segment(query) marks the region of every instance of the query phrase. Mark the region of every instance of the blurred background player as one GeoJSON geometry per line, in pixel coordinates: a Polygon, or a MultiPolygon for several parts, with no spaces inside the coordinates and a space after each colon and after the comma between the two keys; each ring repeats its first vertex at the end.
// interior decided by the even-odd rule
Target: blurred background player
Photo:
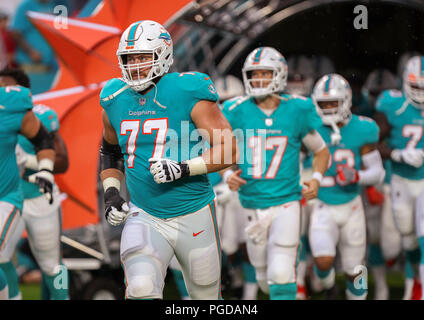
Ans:
{"type": "Polygon", "coordinates": [[[249,259],[255,268],[257,282],[262,291],[270,295],[271,300],[295,300],[297,291],[296,278],[296,268],[300,237],[300,201],[303,194],[308,199],[314,198],[318,191],[320,180],[326,169],[329,154],[324,142],[315,129],[321,122],[310,100],[300,97],[279,93],[285,88],[287,80],[287,64],[283,56],[272,47],[258,47],[247,56],[242,72],[246,96],[224,103],[224,112],[234,131],[241,135],[238,142],[243,153],[240,155],[239,170],[228,175],[227,182],[231,190],[238,191],[241,203],[248,218],[249,224],[246,229],[247,233],[247,248],[249,259]],[[303,191],[299,183],[299,163],[300,149],[302,141],[314,153],[313,172],[312,180],[305,182],[306,187],[303,191]]]}
{"type": "Polygon", "coordinates": [[[408,60],[403,73],[403,91],[393,90],[385,91],[378,99],[376,107],[377,111],[375,118],[381,129],[379,149],[383,158],[391,160],[392,167],[391,188],[392,209],[396,225],[402,237],[402,247],[405,252],[407,262],[411,265],[415,279],[414,287],[420,288],[421,296],[415,296],[414,299],[421,299],[422,295],[421,285],[424,277],[424,267],[423,254],[419,252],[424,250],[423,210],[424,186],[424,140],[423,136],[424,116],[424,56],[414,56],[408,60]],[[421,281],[417,278],[420,273],[421,281]]]}
{"type": "Polygon", "coordinates": [[[309,239],[315,263],[315,272],[322,282],[324,289],[331,291],[335,283],[334,261],[338,247],[341,257],[342,267],[346,275],[346,297],[350,300],[359,300],[366,299],[367,293],[366,284],[361,289],[354,285],[354,280],[358,273],[357,267],[363,264],[366,250],[366,229],[365,218],[360,193],[360,185],[371,185],[381,182],[384,178],[384,171],[380,155],[376,147],[379,130],[374,120],[366,117],[359,117],[350,113],[352,93],[348,82],[341,76],[337,74],[330,74],[319,79],[313,90],[312,98],[324,125],[317,129],[329,147],[331,154],[328,170],[324,178],[311,214],[309,230],[309,239]]]}
{"type": "Polygon", "coordinates": [[[101,162],[101,177],[104,188],[105,214],[108,222],[113,225],[125,224],[122,234],[120,254],[126,281],[126,299],[143,299],[162,298],[165,277],[171,258],[175,255],[182,269],[187,290],[192,299],[221,299],[221,253],[220,240],[216,222],[215,196],[206,174],[226,168],[235,162],[237,145],[230,126],[217,105],[218,96],[210,77],[205,74],[195,72],[179,73],[167,73],[173,62],[173,49],[171,36],[161,24],[149,20],[132,23],[122,34],[117,53],[123,78],[109,80],[99,96],[103,110],[103,139],[100,152],[101,162]],[[199,128],[208,134],[203,138],[211,147],[202,153],[193,151],[196,142],[184,143],[191,133],[199,133],[199,128]],[[124,167],[127,186],[131,200],[128,205],[119,193],[124,167]],[[184,134],[181,122],[189,123],[189,132],[184,134]],[[176,138],[166,144],[167,133],[176,138]],[[172,144],[181,139],[182,143],[172,144]]]}
{"type": "MultiPolygon", "coordinates": [[[[233,297],[237,299],[248,300],[253,300],[257,299],[258,287],[254,268],[250,263],[247,255],[245,226],[247,226],[247,217],[244,213],[240,201],[236,192],[230,190],[228,184],[216,173],[211,173],[209,177],[214,186],[214,190],[217,197],[217,208],[218,224],[220,228],[220,232],[224,257],[223,271],[227,268],[230,284],[230,292],[233,297]]],[[[232,75],[228,75],[218,78],[215,83],[217,91],[219,95],[221,108],[223,102],[230,100],[239,98],[244,95],[245,89],[241,80],[232,75]]],[[[237,170],[237,166],[234,166],[234,170],[237,170]]]]}
{"type": "MultiPolygon", "coordinates": [[[[19,67],[26,71],[32,84],[32,91],[34,95],[48,90],[52,83],[58,68],[57,62],[53,50],[37,29],[30,21],[27,15],[29,11],[44,13],[53,14],[56,6],[61,5],[68,5],[68,0],[23,0],[18,6],[11,22],[10,29],[11,33],[16,45],[16,51],[15,60],[19,67]]],[[[72,11],[67,13],[71,15],[72,11]]]]}
{"type": "MultiPolygon", "coordinates": [[[[298,94],[306,97],[310,97],[315,81],[324,75],[334,72],[334,67],[333,63],[328,57],[320,55],[314,55],[310,58],[304,55],[291,56],[288,60],[288,76],[287,85],[284,92],[294,95],[298,94]]],[[[306,277],[309,277],[311,289],[314,291],[321,291],[320,281],[315,281],[313,270],[313,260],[310,249],[308,235],[308,229],[309,217],[314,199],[310,201],[302,200],[301,238],[301,249],[297,271],[297,287],[298,285],[297,299],[302,300],[307,299],[308,295],[306,288],[306,277]]],[[[312,155],[305,146],[302,146],[301,167],[301,184],[305,181],[310,181],[312,174],[312,155]]]]}
{"type": "MultiPolygon", "coordinates": [[[[67,288],[57,288],[54,284],[57,275],[67,276],[66,267],[61,263],[60,240],[61,226],[59,190],[55,184],[53,188],[53,203],[49,203],[45,196],[40,193],[37,185],[28,181],[28,177],[36,172],[38,163],[34,148],[28,139],[19,134],[18,141],[17,161],[24,169],[23,176],[21,180],[24,198],[24,202],[20,222],[10,240],[5,246],[5,250],[8,254],[9,261],[1,266],[5,270],[9,285],[9,299],[21,299],[18,283],[18,275],[11,259],[17,243],[25,229],[27,229],[29,245],[37,263],[43,273],[43,281],[46,287],[46,297],[55,300],[64,300],[69,298],[67,288]]],[[[58,132],[59,124],[57,113],[45,105],[34,105],[32,111],[49,132],[53,139],[56,153],[53,173],[65,173],[68,167],[68,157],[65,143],[58,132]]],[[[24,87],[28,85],[26,73],[18,69],[7,69],[0,71],[0,84],[17,85],[24,87]]]]}
{"type": "Polygon", "coordinates": [[[31,110],[33,106],[29,86],[29,79],[23,76],[18,83],[25,83],[25,86],[10,86],[4,77],[0,85],[0,149],[0,178],[2,182],[0,190],[0,228],[1,232],[0,239],[0,299],[8,300],[9,296],[6,276],[9,258],[6,248],[20,222],[23,203],[23,196],[20,185],[20,178],[15,151],[19,134],[24,135],[34,145],[38,162],[37,172],[28,177],[28,181],[37,183],[41,192],[45,194],[50,204],[54,202],[53,187],[53,169],[55,157],[53,140],[47,130],[31,110]]]}
{"type": "MultiPolygon", "coordinates": [[[[362,188],[362,197],[367,225],[367,262],[373,275],[375,284],[374,297],[375,300],[385,300],[389,299],[389,289],[386,280],[386,261],[388,266],[392,266],[401,252],[401,242],[400,235],[396,229],[391,209],[390,198],[390,180],[391,176],[390,165],[390,161],[385,160],[383,163],[386,174],[383,183],[372,186],[362,188]]],[[[366,101],[361,108],[356,110],[357,114],[374,118],[375,112],[375,105],[377,98],[383,91],[397,88],[397,79],[388,69],[374,69],[367,77],[361,91],[364,101],[366,101]]]]}

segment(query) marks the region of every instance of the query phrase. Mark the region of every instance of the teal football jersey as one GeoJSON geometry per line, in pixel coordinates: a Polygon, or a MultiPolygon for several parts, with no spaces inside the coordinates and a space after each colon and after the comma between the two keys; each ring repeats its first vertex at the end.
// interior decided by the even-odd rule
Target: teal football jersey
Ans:
{"type": "MultiPolygon", "coordinates": [[[[376,105],[377,110],[385,114],[391,127],[390,135],[387,140],[388,147],[395,149],[415,148],[424,149],[424,137],[423,133],[424,123],[424,110],[416,107],[409,103],[404,95],[399,90],[387,90],[380,95],[376,105]]],[[[418,168],[402,163],[392,161],[392,173],[411,180],[419,180],[424,179],[424,165],[418,168]]]]}
{"type": "Polygon", "coordinates": [[[301,199],[300,172],[300,151],[302,140],[308,133],[321,126],[322,122],[311,100],[307,98],[284,94],[278,108],[269,116],[262,111],[256,104],[253,97],[235,107],[236,98],[225,102],[223,112],[231,125],[238,142],[240,153],[239,166],[242,171],[240,176],[248,182],[239,189],[239,195],[242,206],[246,208],[260,209],[278,205],[288,202],[301,199]]]}
{"type": "MultiPolygon", "coordinates": [[[[41,123],[46,127],[49,132],[54,132],[59,130],[59,122],[58,117],[56,112],[47,106],[43,105],[35,105],[32,110],[36,116],[40,119],[41,123]]],[[[34,184],[23,179],[21,180],[24,197],[26,199],[34,198],[42,195],[39,191],[38,185],[34,184]]],[[[21,135],[19,135],[18,139],[18,143],[22,148],[26,152],[30,154],[35,154],[35,150],[33,145],[28,139],[21,135]]],[[[27,177],[35,172],[35,171],[27,169],[24,174],[24,177],[27,177]]]]}
{"type": "Polygon", "coordinates": [[[0,182],[0,201],[8,202],[21,209],[23,204],[23,197],[15,152],[15,150],[22,121],[27,111],[32,110],[32,100],[30,90],[26,88],[17,86],[11,87],[1,87],[0,90],[0,182]]]}
{"type": "Polygon", "coordinates": [[[150,214],[160,218],[168,218],[198,211],[213,200],[214,194],[207,175],[200,175],[188,177],[170,183],[156,184],[150,171],[148,159],[162,157],[178,161],[195,158],[201,154],[206,147],[206,141],[203,141],[191,118],[191,112],[196,103],[201,100],[218,101],[218,95],[210,77],[202,73],[189,72],[185,73],[170,73],[163,76],[154,88],[143,95],[130,88],[125,89],[112,99],[106,101],[111,95],[124,88],[126,84],[120,79],[112,79],[105,86],[100,94],[101,104],[116,132],[125,162],[125,172],[128,190],[133,203],[150,214]]]}
{"type": "Polygon", "coordinates": [[[336,182],[337,168],[338,165],[347,165],[354,168],[359,171],[361,168],[361,149],[364,145],[377,143],[379,138],[379,128],[375,121],[370,118],[362,116],[352,115],[351,120],[344,126],[340,128],[340,132],[342,139],[338,145],[331,145],[331,138],[332,128],[328,126],[321,126],[318,131],[326,142],[329,148],[331,156],[329,166],[322,181],[318,194],[318,199],[328,204],[337,205],[346,203],[354,199],[360,192],[360,184],[352,184],[345,186],[341,186],[336,182]]]}

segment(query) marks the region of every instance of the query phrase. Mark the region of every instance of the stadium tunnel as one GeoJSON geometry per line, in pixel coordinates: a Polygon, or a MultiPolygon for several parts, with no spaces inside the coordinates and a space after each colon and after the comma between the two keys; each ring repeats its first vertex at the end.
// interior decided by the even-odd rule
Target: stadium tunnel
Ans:
{"type": "Polygon", "coordinates": [[[243,0],[239,1],[219,0],[198,2],[172,23],[169,28],[174,38],[174,69],[180,71],[194,70],[210,74],[215,80],[219,75],[231,74],[241,78],[241,69],[245,58],[250,51],[259,46],[271,46],[276,48],[287,58],[293,55],[305,54],[309,56],[327,56],[333,63],[337,72],[352,80],[363,81],[365,75],[376,68],[386,68],[396,74],[398,61],[404,52],[424,52],[424,0],[379,0],[369,1],[329,0],[243,0]],[[354,29],[354,20],[360,14],[353,11],[357,5],[366,5],[368,20],[368,29],[354,29]]]}

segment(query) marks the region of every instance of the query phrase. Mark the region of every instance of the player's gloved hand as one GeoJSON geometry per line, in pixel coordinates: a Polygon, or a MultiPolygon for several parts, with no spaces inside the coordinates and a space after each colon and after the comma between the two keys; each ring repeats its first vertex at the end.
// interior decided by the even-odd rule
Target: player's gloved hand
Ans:
{"type": "Polygon", "coordinates": [[[121,196],[117,188],[113,187],[109,187],[104,193],[105,209],[105,216],[108,223],[114,226],[117,226],[123,223],[126,219],[128,215],[129,211],[129,206],[121,196]]]}
{"type": "Polygon", "coordinates": [[[190,175],[189,165],[185,161],[177,162],[169,159],[161,158],[151,158],[148,160],[151,164],[150,171],[156,183],[165,183],[172,182],[179,179],[190,175]]]}
{"type": "Polygon", "coordinates": [[[391,153],[391,157],[394,161],[398,162],[402,162],[407,164],[416,168],[418,168],[422,166],[424,161],[424,151],[421,149],[411,148],[407,148],[405,149],[394,149],[391,153]]]}
{"type": "Polygon", "coordinates": [[[378,190],[378,189],[373,186],[370,186],[366,188],[366,194],[368,201],[371,205],[379,205],[383,204],[385,197],[384,199],[384,194],[378,190]]]}
{"type": "Polygon", "coordinates": [[[49,202],[49,204],[53,204],[53,186],[54,182],[53,169],[53,161],[48,159],[44,159],[40,161],[38,168],[39,171],[32,175],[28,176],[28,182],[36,184],[39,186],[39,191],[44,194],[49,202]]]}
{"type": "Polygon", "coordinates": [[[357,170],[353,168],[346,165],[339,165],[337,169],[336,181],[339,185],[344,186],[351,184],[357,183],[359,180],[359,174],[357,170]]]}

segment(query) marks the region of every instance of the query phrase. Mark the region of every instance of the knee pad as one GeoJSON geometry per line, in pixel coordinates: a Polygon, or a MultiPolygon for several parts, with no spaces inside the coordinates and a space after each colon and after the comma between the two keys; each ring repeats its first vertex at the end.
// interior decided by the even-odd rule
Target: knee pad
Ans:
{"type": "Polygon", "coordinates": [[[189,254],[190,276],[191,279],[196,285],[205,286],[212,284],[217,281],[220,277],[220,268],[221,268],[216,244],[214,243],[209,246],[205,248],[199,248],[191,250],[189,254]]]}
{"type": "Polygon", "coordinates": [[[125,260],[122,260],[122,265],[124,269],[126,284],[127,285],[126,292],[127,299],[151,299],[155,298],[162,299],[162,291],[164,283],[163,279],[164,277],[154,263],[148,257],[140,256],[135,252],[130,255],[127,255],[125,260]]]}
{"type": "Polygon", "coordinates": [[[404,250],[406,250],[410,251],[415,250],[418,246],[418,241],[417,236],[413,233],[406,235],[402,235],[402,245],[404,250]]]}
{"type": "Polygon", "coordinates": [[[269,262],[268,267],[267,277],[270,284],[284,284],[288,283],[295,282],[296,255],[297,251],[297,246],[289,246],[285,247],[277,244],[273,246],[269,253],[270,257],[268,258],[269,262]]]}

